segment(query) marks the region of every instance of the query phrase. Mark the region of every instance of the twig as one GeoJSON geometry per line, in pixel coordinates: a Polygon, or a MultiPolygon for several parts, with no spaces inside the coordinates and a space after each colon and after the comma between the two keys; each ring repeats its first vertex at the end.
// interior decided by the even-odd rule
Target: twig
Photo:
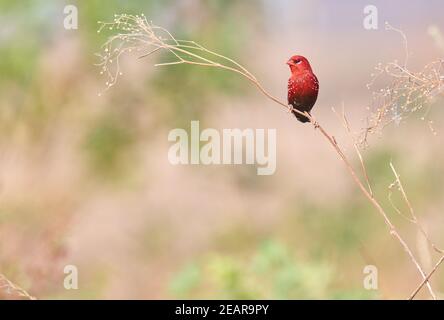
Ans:
{"type": "Polygon", "coordinates": [[[356,153],[360,162],[362,172],[368,188],[369,193],[373,198],[373,192],[368,174],[366,168],[362,155],[351,131],[351,129],[347,118],[345,112],[344,104],[343,103],[342,110],[342,117],[340,116],[334,108],[332,108],[333,111],[338,117],[342,122],[345,129],[349,136],[352,141],[353,146],[356,153]]]}
{"type": "Polygon", "coordinates": [[[444,261],[444,254],[435,265],[431,272],[427,275],[424,279],[413,292],[410,296],[409,299],[410,300],[414,299],[414,298],[421,289],[430,278],[435,272],[438,268],[444,261]]]}
{"type": "Polygon", "coordinates": [[[411,218],[406,217],[399,209],[395,206],[396,211],[406,218],[409,221],[416,225],[420,231],[429,243],[430,245],[437,253],[444,254],[444,250],[437,247],[434,243],[430,238],[425,229],[418,219],[410,202],[408,198],[402,183],[401,182],[400,177],[395,168],[392,162],[390,162],[390,166],[393,173],[396,179],[394,185],[397,185],[400,192],[409,210],[411,218]]]}
{"type": "Polygon", "coordinates": [[[397,32],[403,39],[405,55],[404,63],[404,67],[406,68],[408,63],[409,55],[408,44],[407,37],[404,32],[400,29],[394,27],[387,22],[385,24],[385,29],[397,32]]]}
{"type": "Polygon", "coordinates": [[[4,275],[0,273],[0,289],[2,289],[9,294],[14,293],[19,296],[26,298],[30,300],[36,300],[38,299],[33,296],[31,296],[28,292],[12,282],[4,275]]]}
{"type": "Polygon", "coordinates": [[[427,284],[428,289],[432,297],[432,298],[436,300],[436,296],[430,284],[426,278],[426,276],[420,265],[414,256],[411,250],[407,244],[400,235],[390,220],[382,207],[379,203],[370,193],[365,187],[362,183],[358,177],[349,161],[335,140],[319,125],[319,129],[322,134],[329,142],[331,144],[346,166],[347,169],[355,182],[364,195],[376,209],[383,218],[385,222],[389,229],[390,234],[396,238],[400,243],[404,250],[408,255],[410,259],[417,269],[427,284]]]}
{"type": "MultiPolygon", "coordinates": [[[[427,277],[407,244],[398,232],[381,205],[374,197],[363,159],[355,142],[355,150],[360,160],[361,166],[368,189],[359,178],[350,162],[338,144],[335,138],[327,132],[319,122],[310,114],[301,112],[269,93],[251,72],[234,60],[212,51],[192,41],[176,39],[170,32],[147,21],[144,15],[140,16],[126,15],[117,15],[113,23],[102,23],[99,32],[105,27],[114,28],[120,28],[123,32],[110,38],[105,44],[105,54],[98,56],[102,59],[98,65],[102,67],[102,71],[109,75],[111,80],[106,83],[108,88],[115,83],[120,72],[118,61],[121,54],[134,48],[138,51],[150,49],[148,53],[141,56],[147,56],[162,49],[172,54],[177,60],[171,62],[155,64],[159,66],[163,66],[179,64],[187,64],[218,68],[237,73],[253,83],[262,94],[274,102],[290,111],[306,116],[315,130],[318,129],[321,134],[333,148],[345,166],[357,186],[382,217],[392,236],[397,239],[412,262],[418,270],[432,297],[436,298],[427,277]],[[114,60],[117,64],[117,70],[113,74],[109,70],[114,60]],[[155,32],[159,29],[167,38],[155,32]],[[115,41],[120,42],[117,46],[112,46],[115,41]],[[206,57],[196,52],[204,53],[206,57]]],[[[387,105],[379,111],[377,118],[377,125],[386,111],[387,105]]],[[[350,131],[347,120],[344,114],[343,120],[346,127],[350,131]]],[[[405,73],[405,69],[399,66],[398,70],[405,73]]],[[[409,79],[417,77],[412,74],[408,74],[409,79]]],[[[408,63],[406,58],[404,67],[408,63]]],[[[366,135],[371,129],[366,130],[366,135]]]]}

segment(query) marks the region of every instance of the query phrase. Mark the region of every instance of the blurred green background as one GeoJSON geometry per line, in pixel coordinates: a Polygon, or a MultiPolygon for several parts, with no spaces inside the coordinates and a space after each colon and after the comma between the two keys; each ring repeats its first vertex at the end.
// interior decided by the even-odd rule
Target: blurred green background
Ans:
{"type": "MultiPolygon", "coordinates": [[[[111,21],[116,13],[142,14],[184,39],[192,39],[217,52],[236,58],[258,76],[272,93],[285,100],[289,72],[285,63],[293,53],[307,55],[320,81],[320,94],[314,114],[353,155],[342,126],[330,109],[344,104],[355,129],[361,128],[372,94],[365,88],[376,63],[403,58],[403,43],[398,34],[384,30],[384,20],[400,28],[408,35],[412,71],[444,55],[436,39],[427,32],[432,25],[444,31],[441,13],[444,8],[442,1],[374,1],[379,13],[379,29],[371,31],[362,28],[364,1],[224,1],[220,0],[158,1],[12,1],[0,0],[0,241],[0,272],[39,298],[130,298],[329,299],[390,299],[407,297],[421,279],[399,244],[392,240],[382,220],[354,186],[343,165],[316,132],[301,124],[260,95],[249,83],[228,72],[189,66],[153,67],[163,56],[140,60],[130,56],[122,60],[124,74],[113,88],[99,97],[104,85],[95,54],[111,32],[97,33],[98,21],[111,21]],[[257,176],[250,166],[171,166],[167,160],[168,132],[175,127],[189,130],[190,120],[199,120],[202,128],[277,128],[277,170],[273,176],[257,176]],[[79,267],[79,290],[63,289],[63,267],[68,264],[79,267]],[[63,7],[69,3],[78,6],[79,30],[65,30],[63,7]],[[378,266],[379,290],[365,290],[363,284],[365,265],[378,266]]],[[[431,112],[437,136],[433,135],[419,113],[400,125],[388,128],[364,151],[375,193],[388,209],[387,187],[393,180],[388,162],[393,161],[402,177],[414,207],[436,243],[444,243],[443,191],[444,169],[442,100],[437,100],[431,112]]],[[[436,257],[413,226],[391,211],[393,219],[414,249],[425,270],[430,270],[436,257]]],[[[444,290],[443,270],[434,275],[432,283],[441,297],[444,290]]],[[[12,298],[1,291],[0,298],[12,298]]],[[[428,298],[425,289],[419,297],[428,298]]]]}

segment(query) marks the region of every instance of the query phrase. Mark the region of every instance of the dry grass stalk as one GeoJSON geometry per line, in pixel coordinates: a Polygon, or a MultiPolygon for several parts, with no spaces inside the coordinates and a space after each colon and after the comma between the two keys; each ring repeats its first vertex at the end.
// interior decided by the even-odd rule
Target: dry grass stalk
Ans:
{"type": "Polygon", "coordinates": [[[444,250],[437,247],[430,237],[426,231],[424,227],[417,217],[408,197],[401,181],[400,176],[391,162],[390,167],[395,177],[395,181],[389,186],[389,192],[388,197],[390,202],[396,213],[397,213],[410,222],[415,225],[427,241],[433,250],[441,255],[435,266],[432,270],[424,279],[418,287],[414,290],[409,299],[413,299],[417,294],[421,288],[425,285],[428,280],[434,273],[438,268],[444,259],[444,250]],[[405,203],[409,213],[408,215],[403,213],[394,203],[392,199],[393,190],[397,190],[400,192],[401,196],[405,203]]]}
{"type": "Polygon", "coordinates": [[[31,296],[28,292],[12,282],[2,274],[0,272],[0,289],[2,289],[6,294],[16,296],[22,297],[31,300],[38,300],[33,296],[31,296]]]}
{"type": "MultiPolygon", "coordinates": [[[[162,51],[170,53],[174,60],[168,62],[155,64],[155,66],[166,66],[184,64],[218,68],[236,73],[244,77],[255,85],[261,93],[271,100],[289,111],[295,111],[308,117],[314,129],[318,131],[332,147],[343,163],[357,186],[383,219],[391,235],[398,241],[421,276],[423,282],[417,287],[418,292],[425,284],[432,298],[437,299],[429,281],[430,276],[436,271],[442,261],[428,274],[424,272],[407,243],[399,233],[381,204],[374,196],[363,158],[358,146],[359,141],[353,139],[353,143],[363,174],[362,180],[358,175],[350,161],[337,142],[334,136],[327,132],[315,119],[312,115],[295,110],[285,102],[275,97],[266,90],[253,74],[240,64],[234,60],[212,51],[193,41],[176,39],[169,31],[148,21],[144,15],[123,15],[116,15],[113,22],[99,22],[100,26],[99,32],[106,28],[119,32],[109,38],[103,46],[103,52],[99,54],[101,73],[107,75],[107,89],[114,85],[121,74],[119,60],[122,54],[133,51],[141,53],[140,58],[148,57],[156,52],[162,51]]],[[[399,106],[398,99],[405,98],[405,103],[400,111],[411,112],[421,109],[424,105],[426,100],[442,89],[442,78],[441,74],[442,60],[437,66],[425,70],[432,70],[433,74],[426,72],[415,74],[400,66],[396,63],[392,63],[381,69],[394,79],[387,94],[388,99],[380,106],[376,110],[369,119],[370,126],[365,129],[364,142],[368,133],[386,125],[395,120],[387,118],[394,110],[394,105],[399,106]],[[422,101],[419,106],[417,101],[422,101]]],[[[344,111],[341,117],[346,131],[352,136],[349,124],[344,111]]]]}

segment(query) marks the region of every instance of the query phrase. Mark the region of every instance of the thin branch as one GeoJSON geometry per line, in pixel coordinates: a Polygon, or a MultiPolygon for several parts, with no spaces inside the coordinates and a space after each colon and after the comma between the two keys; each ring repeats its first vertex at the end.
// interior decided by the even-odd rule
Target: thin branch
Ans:
{"type": "Polygon", "coordinates": [[[407,67],[409,56],[408,44],[407,37],[404,32],[400,29],[394,27],[387,22],[385,24],[385,29],[397,32],[403,39],[405,53],[404,66],[405,67],[407,67]]]}
{"type": "Polygon", "coordinates": [[[425,281],[432,298],[436,300],[436,296],[430,284],[426,278],[426,276],[420,265],[413,254],[412,251],[407,244],[403,239],[394,226],[390,220],[382,207],[377,200],[373,197],[360,180],[357,175],[355,171],[347,158],[337,143],[335,139],[326,132],[322,127],[318,125],[319,130],[322,134],[328,141],[331,144],[346,166],[347,169],[355,182],[364,195],[376,209],[383,218],[385,222],[389,229],[390,234],[398,240],[406,253],[419,272],[422,277],[425,281]]]}
{"type": "Polygon", "coordinates": [[[399,209],[396,210],[408,220],[417,226],[422,235],[426,238],[430,245],[437,253],[444,254],[444,250],[437,247],[431,239],[423,226],[417,217],[411,204],[408,198],[402,183],[400,177],[395,168],[392,162],[390,162],[390,167],[396,179],[394,185],[396,185],[402,196],[404,201],[408,207],[411,218],[406,217],[405,215],[401,213],[399,209]]]}
{"type": "Polygon", "coordinates": [[[425,284],[431,277],[436,271],[439,267],[444,261],[444,254],[435,265],[431,272],[427,275],[424,279],[413,292],[410,296],[409,299],[409,300],[413,300],[417,294],[425,284]]]}
{"type": "MultiPolygon", "coordinates": [[[[147,56],[162,49],[176,56],[177,61],[155,64],[159,66],[163,66],[179,64],[187,64],[219,68],[239,74],[254,84],[261,93],[272,101],[292,112],[306,116],[315,130],[318,129],[321,134],[333,148],[346,167],[354,182],[380,215],[387,226],[391,235],[400,243],[412,262],[418,270],[432,297],[436,298],[427,277],[407,244],[400,235],[379,202],[374,197],[363,159],[355,142],[354,143],[367,186],[359,178],[349,160],[338,144],[334,136],[329,134],[315,119],[313,115],[299,111],[274,96],[266,90],[253,74],[235,60],[209,50],[193,41],[180,40],[175,38],[172,34],[165,29],[154,25],[146,20],[145,16],[117,15],[113,23],[102,23],[99,33],[104,27],[121,29],[122,33],[110,38],[106,44],[107,52],[99,57],[103,58],[100,64],[102,71],[107,71],[115,61],[119,60],[121,52],[126,47],[113,49],[113,42],[128,43],[132,46],[138,43],[138,50],[154,49],[142,57],[147,56]],[[165,34],[166,38],[155,32],[159,30],[165,34]],[[196,53],[197,52],[205,53],[206,57],[196,53]]],[[[365,135],[382,122],[384,116],[391,104],[384,104],[383,108],[379,108],[376,117],[376,124],[366,129],[365,135]]],[[[107,82],[107,87],[115,83],[119,73],[114,73],[116,76],[107,82]]],[[[397,70],[406,74],[407,57],[403,68],[399,66],[397,70]]],[[[407,103],[411,105],[411,100],[420,99],[423,95],[412,98],[409,93],[407,103]]],[[[412,74],[407,74],[409,83],[413,78],[422,79],[412,74]]],[[[346,127],[350,132],[347,120],[344,114],[343,120],[346,127]]],[[[412,90],[417,90],[418,84],[412,83],[412,90]]],[[[391,123],[392,119],[384,124],[391,123]]],[[[397,82],[395,88],[399,89],[397,82]]],[[[381,72],[385,71],[381,67],[381,72]]]]}
{"type": "Polygon", "coordinates": [[[352,142],[355,151],[357,155],[360,162],[362,172],[370,194],[373,198],[373,192],[368,174],[366,168],[363,158],[356,141],[351,131],[351,130],[348,119],[347,119],[345,111],[344,104],[342,106],[342,117],[337,113],[336,109],[332,108],[333,111],[338,117],[342,122],[344,127],[352,142]]]}
{"type": "Polygon", "coordinates": [[[6,293],[11,294],[15,294],[18,296],[26,298],[30,300],[36,300],[38,299],[33,296],[31,296],[28,292],[12,282],[4,275],[0,273],[0,289],[3,289],[6,293]]]}

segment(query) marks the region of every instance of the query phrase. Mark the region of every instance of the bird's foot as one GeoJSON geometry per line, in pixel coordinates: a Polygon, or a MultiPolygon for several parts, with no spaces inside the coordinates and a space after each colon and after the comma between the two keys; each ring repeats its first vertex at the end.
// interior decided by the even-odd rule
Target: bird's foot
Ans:
{"type": "Polygon", "coordinates": [[[319,123],[315,120],[313,123],[314,128],[317,129],[320,127],[319,123]]]}

